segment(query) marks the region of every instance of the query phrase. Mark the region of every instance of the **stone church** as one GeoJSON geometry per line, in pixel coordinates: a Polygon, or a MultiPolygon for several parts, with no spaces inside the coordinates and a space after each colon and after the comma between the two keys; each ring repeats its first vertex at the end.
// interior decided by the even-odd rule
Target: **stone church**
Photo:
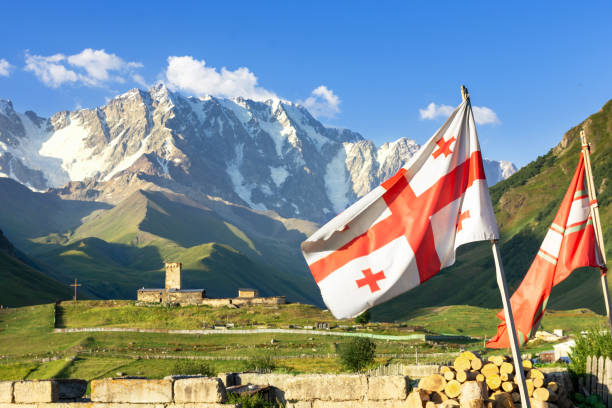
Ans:
{"type": "Polygon", "coordinates": [[[182,264],[177,262],[165,263],[165,288],[142,288],[137,291],[137,301],[144,303],[179,304],[180,305],[208,305],[213,306],[234,305],[239,306],[243,305],[266,304],[278,305],[287,303],[285,296],[259,297],[258,290],[246,288],[238,289],[238,297],[234,298],[207,298],[205,289],[182,289],[182,264]]]}

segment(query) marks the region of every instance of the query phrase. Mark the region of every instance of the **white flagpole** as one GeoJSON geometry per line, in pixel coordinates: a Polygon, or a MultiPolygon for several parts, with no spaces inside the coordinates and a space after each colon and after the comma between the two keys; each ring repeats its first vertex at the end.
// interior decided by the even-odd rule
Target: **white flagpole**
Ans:
{"type": "MultiPolygon", "coordinates": [[[[585,163],[585,170],[587,178],[587,186],[590,204],[591,212],[593,219],[596,240],[600,254],[604,264],[608,264],[607,263],[600,217],[599,212],[599,207],[597,201],[590,159],[590,145],[587,141],[584,130],[581,130],[580,134],[582,151],[585,163]]],[[[601,281],[605,305],[610,327],[610,334],[612,337],[612,321],[611,308],[607,280],[607,274],[601,274],[601,281]]]]}
{"type": "MultiPolygon", "coordinates": [[[[498,243],[498,240],[491,240],[496,270],[496,277],[502,300],[505,318],[515,369],[516,376],[518,377],[518,384],[521,400],[521,408],[531,408],[529,397],[527,390],[521,356],[517,339],[515,325],[511,308],[509,296],[498,243]]],[[[469,99],[468,89],[462,85],[461,92],[463,100],[469,99]]]]}

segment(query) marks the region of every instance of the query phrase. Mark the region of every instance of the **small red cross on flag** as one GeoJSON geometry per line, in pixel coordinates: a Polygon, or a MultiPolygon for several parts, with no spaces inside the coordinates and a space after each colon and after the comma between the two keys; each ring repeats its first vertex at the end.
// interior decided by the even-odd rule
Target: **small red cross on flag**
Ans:
{"type": "Polygon", "coordinates": [[[365,277],[356,281],[358,288],[368,285],[372,293],[381,289],[378,284],[377,285],[378,280],[386,279],[383,271],[374,274],[373,275],[371,269],[367,269],[362,271],[365,277]]]}
{"type": "Polygon", "coordinates": [[[373,190],[322,227],[302,244],[303,253],[315,280],[330,311],[338,318],[354,317],[371,307],[401,294],[428,280],[443,268],[454,264],[456,247],[473,241],[497,239],[499,234],[490,199],[482,162],[471,105],[468,98],[452,113],[447,121],[398,173],[373,190]]]}

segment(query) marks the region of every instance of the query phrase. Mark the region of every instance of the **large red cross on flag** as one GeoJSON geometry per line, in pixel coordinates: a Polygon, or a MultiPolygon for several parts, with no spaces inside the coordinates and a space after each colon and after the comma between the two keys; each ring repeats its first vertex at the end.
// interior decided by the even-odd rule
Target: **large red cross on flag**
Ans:
{"type": "Polygon", "coordinates": [[[344,318],[356,316],[371,307],[401,294],[428,280],[442,268],[454,264],[456,247],[473,241],[497,239],[499,234],[487,187],[471,105],[467,98],[450,116],[448,120],[397,174],[369,193],[321,228],[302,244],[303,253],[326,304],[335,317],[344,318]]]}

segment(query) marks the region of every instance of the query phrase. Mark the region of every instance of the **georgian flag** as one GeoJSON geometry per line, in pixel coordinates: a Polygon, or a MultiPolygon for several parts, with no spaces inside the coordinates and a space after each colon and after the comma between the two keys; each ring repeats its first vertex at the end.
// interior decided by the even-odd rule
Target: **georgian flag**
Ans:
{"type": "Polygon", "coordinates": [[[446,122],[397,174],[373,190],[322,227],[302,244],[302,251],[327,306],[336,318],[353,317],[374,306],[406,292],[431,278],[443,268],[454,264],[456,247],[469,242],[498,239],[499,234],[486,182],[472,109],[468,98],[452,113],[446,122]]]}
{"type": "MultiPolygon", "coordinates": [[[[534,260],[520,285],[510,299],[519,343],[524,344],[535,332],[545,311],[552,287],[563,281],[577,268],[586,266],[599,267],[605,274],[606,268],[596,243],[589,198],[585,181],[585,172],[584,157],[581,153],[577,169],[563,200],[534,260]]],[[[485,346],[489,348],[510,348],[507,327],[502,309],[497,315],[501,322],[498,326],[497,334],[485,346]]]]}

